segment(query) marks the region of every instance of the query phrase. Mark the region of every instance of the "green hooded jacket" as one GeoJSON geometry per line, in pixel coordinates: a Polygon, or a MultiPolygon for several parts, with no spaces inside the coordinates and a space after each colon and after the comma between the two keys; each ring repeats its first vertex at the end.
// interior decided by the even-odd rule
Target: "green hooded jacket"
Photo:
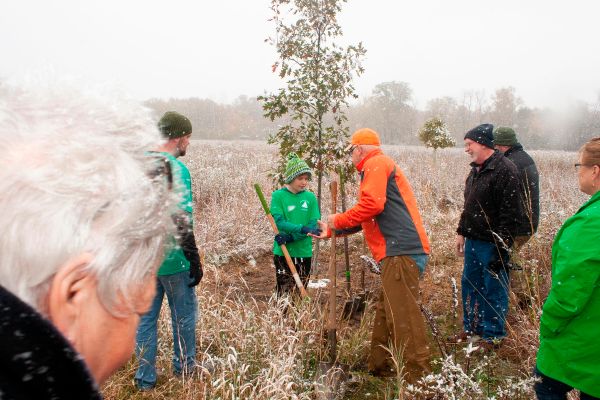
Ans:
{"type": "Polygon", "coordinates": [[[600,190],[571,217],[563,225],[555,237],[552,249],[552,286],[543,308],[540,324],[540,346],[537,356],[537,367],[544,375],[569,385],[595,397],[600,397],[600,190]]]}

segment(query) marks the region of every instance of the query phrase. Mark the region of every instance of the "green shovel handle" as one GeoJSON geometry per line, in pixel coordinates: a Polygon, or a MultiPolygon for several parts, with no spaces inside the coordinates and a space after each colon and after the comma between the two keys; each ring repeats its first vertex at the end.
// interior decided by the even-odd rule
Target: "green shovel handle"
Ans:
{"type": "Polygon", "coordinates": [[[270,211],[268,205],[260,187],[258,183],[255,183],[254,186],[256,192],[258,196],[266,215],[270,215],[270,211]]]}

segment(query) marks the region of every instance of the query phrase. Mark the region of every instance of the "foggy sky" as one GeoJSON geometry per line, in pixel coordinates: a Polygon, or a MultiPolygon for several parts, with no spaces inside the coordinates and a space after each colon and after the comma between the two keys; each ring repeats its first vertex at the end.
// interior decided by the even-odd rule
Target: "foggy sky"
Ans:
{"type": "MultiPolygon", "coordinates": [[[[89,1],[81,0],[4,0],[0,6],[0,79],[16,79],[41,70],[49,70],[58,75],[74,75],[89,81],[114,83],[137,98],[208,97],[220,102],[228,102],[240,95],[254,96],[281,87],[282,83],[270,70],[277,53],[263,40],[273,33],[268,0],[173,0],[169,2],[116,0],[89,1]]],[[[367,72],[354,83],[360,95],[368,95],[376,84],[392,80],[409,82],[414,92],[417,107],[423,107],[428,99],[443,96],[460,97],[464,90],[483,90],[490,96],[497,88],[512,85],[528,106],[561,106],[573,100],[597,102],[600,89],[600,50],[597,20],[600,10],[600,0],[508,0],[502,1],[476,0],[429,0],[409,1],[387,0],[349,0],[340,18],[346,44],[362,41],[367,50],[364,66],[367,72]]]]}

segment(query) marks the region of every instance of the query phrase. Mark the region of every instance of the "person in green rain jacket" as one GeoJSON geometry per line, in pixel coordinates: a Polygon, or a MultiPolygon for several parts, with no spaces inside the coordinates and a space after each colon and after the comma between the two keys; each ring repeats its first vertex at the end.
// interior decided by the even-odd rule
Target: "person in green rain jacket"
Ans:
{"type": "Polygon", "coordinates": [[[543,308],[540,324],[540,346],[537,357],[536,375],[542,379],[534,385],[538,400],[557,399],[566,399],[567,393],[573,389],[581,390],[581,400],[600,398],[600,183],[600,136],[584,144],[579,153],[579,159],[576,165],[580,190],[592,196],[577,212],[565,222],[557,234],[552,247],[552,286],[543,308]]]}

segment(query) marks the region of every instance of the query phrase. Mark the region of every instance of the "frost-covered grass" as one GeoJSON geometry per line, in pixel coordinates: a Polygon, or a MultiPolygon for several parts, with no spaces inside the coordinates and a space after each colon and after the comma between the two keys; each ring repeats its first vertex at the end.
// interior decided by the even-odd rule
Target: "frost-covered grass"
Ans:
{"type": "MultiPolygon", "coordinates": [[[[273,186],[267,175],[275,163],[276,148],[257,142],[218,142],[194,141],[183,161],[190,167],[194,184],[196,237],[200,247],[206,251],[206,277],[199,289],[201,320],[198,326],[199,359],[213,361],[215,373],[183,380],[173,377],[171,370],[171,327],[166,303],[161,316],[158,363],[159,381],[156,390],[138,394],[133,385],[134,361],[130,362],[102,388],[106,399],[318,399],[314,380],[319,361],[326,359],[323,337],[326,292],[312,292],[312,301],[289,306],[286,299],[278,301],[252,293],[271,293],[273,283],[270,259],[272,234],[252,186],[257,181],[268,198],[273,186]]],[[[431,337],[431,347],[435,355],[434,373],[425,378],[422,385],[406,387],[400,377],[383,380],[370,377],[366,372],[372,314],[370,306],[362,323],[341,323],[338,328],[338,355],[341,362],[349,366],[352,376],[346,386],[345,399],[411,399],[423,396],[438,399],[532,399],[530,376],[538,343],[538,323],[541,307],[550,285],[550,253],[552,238],[564,220],[575,212],[586,199],[578,190],[573,164],[575,153],[533,151],[541,176],[541,221],[538,234],[523,248],[522,255],[529,277],[531,306],[524,311],[511,306],[508,319],[508,337],[496,354],[484,356],[472,349],[445,343],[445,337],[461,329],[460,303],[456,303],[463,261],[454,255],[455,228],[461,211],[464,180],[468,172],[468,159],[461,149],[439,150],[434,163],[432,151],[424,148],[390,146],[383,149],[396,160],[413,186],[433,248],[433,254],[421,287],[423,305],[431,313],[430,324],[439,333],[431,337]]],[[[360,255],[365,254],[360,236],[350,240],[353,290],[359,290],[360,255]]],[[[344,302],[343,259],[339,256],[338,302],[344,302]]],[[[366,273],[367,289],[377,289],[378,276],[366,273]]],[[[325,184],[322,209],[325,216],[330,208],[329,194],[325,184]]],[[[329,245],[325,241],[321,262],[321,273],[326,269],[329,245]]],[[[356,185],[348,187],[348,205],[355,203],[356,185]]]]}

